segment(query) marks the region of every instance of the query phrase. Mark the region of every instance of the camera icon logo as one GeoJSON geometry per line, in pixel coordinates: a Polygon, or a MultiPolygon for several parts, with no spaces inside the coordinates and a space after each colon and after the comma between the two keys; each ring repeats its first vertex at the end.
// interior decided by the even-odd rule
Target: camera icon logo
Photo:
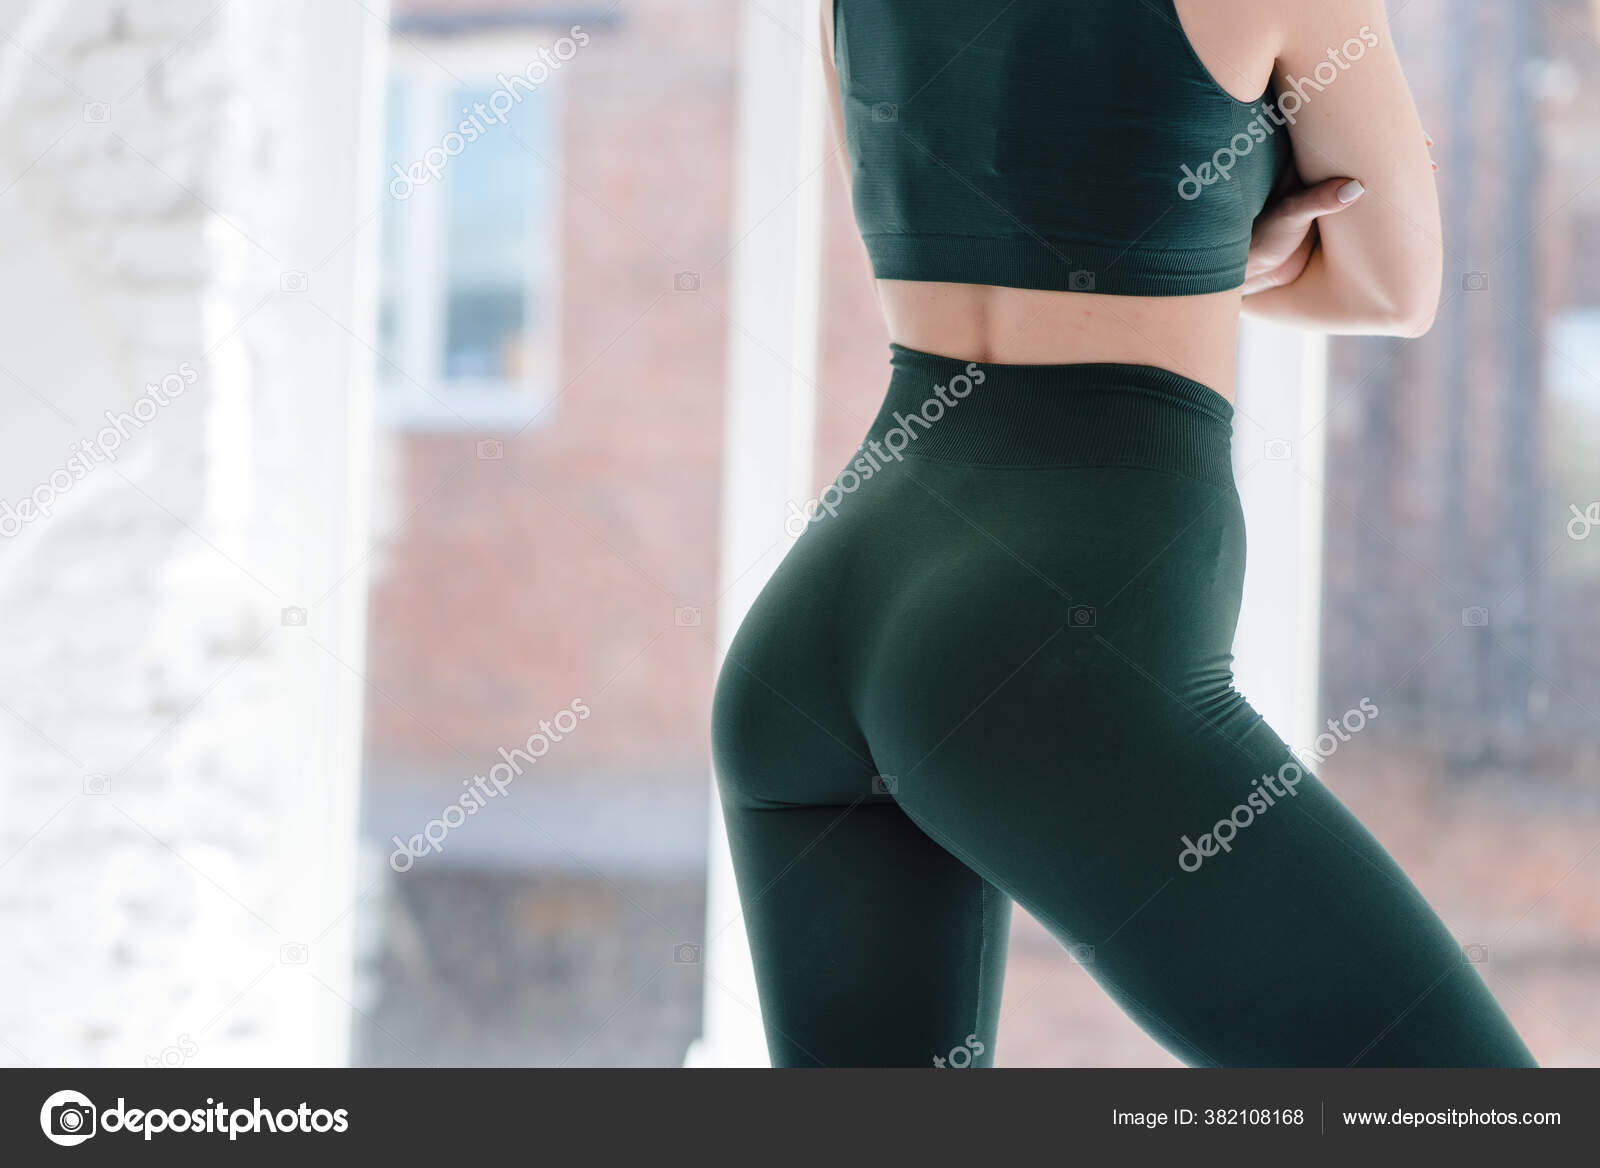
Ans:
{"type": "Polygon", "coordinates": [[[1075,628],[1092,628],[1096,626],[1097,620],[1097,611],[1093,606],[1080,605],[1069,608],[1068,613],[1068,620],[1070,625],[1075,628]]]}
{"type": "Polygon", "coordinates": [[[871,793],[876,796],[895,796],[898,792],[898,780],[896,776],[884,774],[872,776],[871,783],[871,793]]]}
{"type": "Polygon", "coordinates": [[[280,291],[288,293],[302,293],[308,291],[309,279],[307,273],[297,270],[289,270],[280,274],[280,291]]]}
{"type": "Polygon", "coordinates": [[[1263,458],[1270,461],[1286,461],[1292,458],[1292,444],[1288,439],[1275,438],[1265,441],[1263,458]]]}
{"type": "Polygon", "coordinates": [[[111,780],[109,775],[101,773],[93,773],[84,776],[82,787],[82,793],[86,795],[108,795],[110,791],[111,780]]]}
{"type": "Polygon", "coordinates": [[[875,122],[893,122],[898,120],[898,108],[896,104],[885,102],[875,103],[870,114],[875,122]]]}
{"type": "Polygon", "coordinates": [[[476,443],[476,457],[480,460],[503,460],[503,443],[496,439],[485,439],[476,443]]]}
{"type": "Polygon", "coordinates": [[[701,959],[701,945],[689,943],[680,943],[674,947],[673,958],[676,964],[698,964],[701,959]]]}
{"type": "Polygon", "coordinates": [[[41,1108],[40,1121],[44,1135],[53,1143],[62,1146],[76,1146],[95,1135],[97,1128],[97,1108],[85,1095],[75,1091],[63,1090],[54,1093],[48,1097],[41,1108]]]}
{"type": "Polygon", "coordinates": [[[1464,627],[1486,627],[1489,623],[1489,610],[1481,606],[1473,606],[1462,609],[1461,615],[1462,623],[1464,627]]]}
{"type": "Polygon", "coordinates": [[[1094,292],[1096,285],[1096,277],[1094,271],[1084,270],[1076,270],[1069,273],[1068,280],[1068,287],[1071,292],[1094,292]]]}
{"type": "Polygon", "coordinates": [[[1486,272],[1478,271],[1471,271],[1464,274],[1462,280],[1462,287],[1464,292],[1477,292],[1486,291],[1489,286],[1489,276],[1486,272]]]}
{"type": "Polygon", "coordinates": [[[290,606],[281,609],[281,622],[284,626],[293,627],[305,627],[308,623],[308,614],[305,608],[297,606],[290,606]]]}
{"type": "Polygon", "coordinates": [[[1095,957],[1095,947],[1090,944],[1071,944],[1066,947],[1067,956],[1075,963],[1081,965],[1089,965],[1094,963],[1095,957]]]}
{"type": "Polygon", "coordinates": [[[673,285],[675,291],[684,292],[692,292],[700,290],[700,277],[697,272],[686,270],[675,273],[673,285]]]}
{"type": "Polygon", "coordinates": [[[702,617],[701,610],[695,606],[678,606],[674,611],[675,624],[679,627],[700,627],[702,623],[702,617]]]}
{"type": "Polygon", "coordinates": [[[104,124],[109,122],[111,118],[111,107],[108,103],[95,101],[83,104],[83,122],[93,124],[104,124]]]}
{"type": "Polygon", "coordinates": [[[1469,944],[1462,947],[1462,955],[1465,962],[1475,964],[1487,963],[1489,957],[1489,950],[1487,945],[1481,944],[1469,944]]]}
{"type": "Polygon", "coordinates": [[[280,964],[302,965],[308,963],[308,946],[303,943],[293,942],[280,945],[280,964]]]}

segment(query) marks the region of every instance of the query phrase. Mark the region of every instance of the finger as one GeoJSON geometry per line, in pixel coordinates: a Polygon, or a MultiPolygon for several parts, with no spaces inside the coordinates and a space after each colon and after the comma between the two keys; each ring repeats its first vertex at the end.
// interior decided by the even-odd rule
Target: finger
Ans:
{"type": "Polygon", "coordinates": [[[1293,282],[1305,268],[1315,245],[1316,236],[1313,228],[1288,255],[1269,269],[1251,273],[1241,294],[1248,295],[1293,282]]]}
{"type": "Polygon", "coordinates": [[[1364,194],[1364,188],[1359,180],[1333,177],[1286,198],[1280,210],[1282,218],[1297,225],[1309,224],[1320,216],[1337,213],[1351,205],[1364,194]]]}
{"type": "Polygon", "coordinates": [[[1293,261],[1286,261],[1270,271],[1253,276],[1241,287],[1241,296],[1249,296],[1291,283],[1304,269],[1304,263],[1296,265],[1293,261]]]}

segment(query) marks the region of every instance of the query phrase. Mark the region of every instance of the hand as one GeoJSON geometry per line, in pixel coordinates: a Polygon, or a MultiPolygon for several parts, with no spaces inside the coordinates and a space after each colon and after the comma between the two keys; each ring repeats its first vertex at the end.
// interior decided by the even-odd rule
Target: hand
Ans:
{"type": "Polygon", "coordinates": [[[1318,240],[1317,222],[1320,217],[1339,213],[1354,203],[1365,192],[1359,181],[1347,178],[1333,178],[1309,187],[1292,190],[1262,212],[1253,227],[1242,294],[1246,296],[1293,282],[1307,266],[1318,240]]]}
{"type": "MultiPolygon", "coordinates": [[[[1297,185],[1292,164],[1279,185],[1280,196],[1255,220],[1247,262],[1246,278],[1242,290],[1244,296],[1291,283],[1303,271],[1318,243],[1318,219],[1341,211],[1353,204],[1365,192],[1360,181],[1346,178],[1332,178],[1308,188],[1297,185]]],[[[1431,136],[1424,132],[1425,142],[1430,151],[1435,144],[1431,136]]],[[[1438,172],[1438,163],[1431,163],[1432,171],[1438,172]]]]}

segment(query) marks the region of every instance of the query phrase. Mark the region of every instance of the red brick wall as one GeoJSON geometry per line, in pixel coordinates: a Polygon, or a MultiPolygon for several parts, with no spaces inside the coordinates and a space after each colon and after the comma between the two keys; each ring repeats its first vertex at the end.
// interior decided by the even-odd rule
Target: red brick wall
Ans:
{"type": "Polygon", "coordinates": [[[367,734],[374,773],[454,768],[526,738],[542,719],[581,695],[595,716],[563,749],[563,760],[704,775],[714,656],[713,634],[727,266],[716,262],[729,248],[736,5],[730,0],[678,0],[620,7],[551,83],[563,88],[560,396],[535,426],[505,441],[502,461],[477,460],[478,433],[399,434],[389,512],[402,526],[381,552],[372,598],[367,734]],[[701,627],[677,627],[674,609],[689,604],[706,610],[701,627]],[[674,292],[674,273],[698,271],[698,292],[674,292]]]}

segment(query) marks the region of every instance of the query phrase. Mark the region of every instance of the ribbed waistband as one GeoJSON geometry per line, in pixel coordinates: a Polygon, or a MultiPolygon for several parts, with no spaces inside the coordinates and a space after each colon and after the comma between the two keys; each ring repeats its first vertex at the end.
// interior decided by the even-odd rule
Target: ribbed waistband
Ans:
{"type": "Polygon", "coordinates": [[[1232,481],[1231,450],[1233,407],[1225,398],[1199,382],[1153,366],[1108,363],[1029,365],[971,362],[892,345],[892,374],[888,392],[867,437],[904,456],[983,465],[1038,466],[1142,466],[1229,485],[1232,481]]]}

